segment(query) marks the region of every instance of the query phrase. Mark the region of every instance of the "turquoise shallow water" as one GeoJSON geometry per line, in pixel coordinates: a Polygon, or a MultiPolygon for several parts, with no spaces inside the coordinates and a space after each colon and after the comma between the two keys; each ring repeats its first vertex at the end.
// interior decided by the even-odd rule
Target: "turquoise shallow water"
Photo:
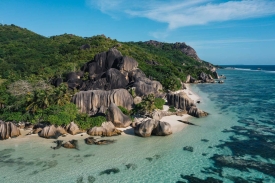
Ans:
{"type": "Polygon", "coordinates": [[[193,85],[192,90],[201,96],[201,103],[197,105],[202,109],[210,113],[209,117],[198,119],[190,117],[190,121],[199,126],[188,126],[178,133],[165,137],[158,137],[142,138],[130,135],[115,137],[109,139],[117,139],[116,143],[104,146],[89,146],[80,141],[80,150],[61,149],[53,151],[50,147],[55,145],[48,139],[31,140],[32,136],[20,140],[13,139],[0,142],[0,182],[94,182],[142,182],[185,182],[197,180],[201,182],[209,177],[226,182],[275,182],[275,175],[271,172],[275,172],[275,133],[274,129],[275,104],[274,97],[275,85],[275,74],[271,73],[236,70],[220,70],[218,74],[225,74],[227,78],[224,84],[207,84],[193,85]],[[107,174],[101,172],[113,168],[119,172],[107,174]],[[182,149],[187,146],[193,147],[193,153],[182,149]],[[226,160],[222,162],[217,156],[222,157],[226,160]]]}

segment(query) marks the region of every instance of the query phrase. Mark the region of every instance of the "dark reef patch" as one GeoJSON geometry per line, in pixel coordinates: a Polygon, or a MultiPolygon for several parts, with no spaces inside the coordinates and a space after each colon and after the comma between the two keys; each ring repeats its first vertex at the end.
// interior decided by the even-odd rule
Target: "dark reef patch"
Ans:
{"type": "Polygon", "coordinates": [[[99,173],[101,174],[98,175],[108,174],[108,175],[112,173],[114,173],[115,174],[120,172],[121,171],[117,168],[110,168],[112,169],[107,169],[99,173]]]}

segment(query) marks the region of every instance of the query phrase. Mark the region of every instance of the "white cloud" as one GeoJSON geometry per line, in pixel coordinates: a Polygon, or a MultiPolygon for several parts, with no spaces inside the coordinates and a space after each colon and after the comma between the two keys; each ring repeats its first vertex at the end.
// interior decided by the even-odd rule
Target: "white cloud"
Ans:
{"type": "Polygon", "coordinates": [[[275,1],[271,0],[245,0],[221,2],[218,0],[152,0],[141,0],[137,1],[123,0],[89,0],[89,2],[92,6],[101,10],[102,12],[113,16],[121,13],[135,17],[144,17],[159,22],[168,23],[168,30],[173,30],[181,27],[197,25],[204,25],[213,22],[220,22],[232,20],[239,20],[251,18],[255,18],[267,16],[275,14],[275,1]]]}

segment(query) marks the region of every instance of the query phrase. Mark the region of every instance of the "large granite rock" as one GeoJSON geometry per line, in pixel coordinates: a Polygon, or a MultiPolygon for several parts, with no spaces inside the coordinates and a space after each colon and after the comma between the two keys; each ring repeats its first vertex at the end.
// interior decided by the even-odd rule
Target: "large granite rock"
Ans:
{"type": "Polygon", "coordinates": [[[129,126],[132,122],[130,117],[122,113],[120,109],[113,103],[111,103],[108,109],[106,116],[107,116],[107,120],[112,122],[113,123],[115,127],[121,128],[125,128],[129,126]]]}
{"type": "Polygon", "coordinates": [[[57,139],[61,134],[54,125],[50,125],[52,126],[47,126],[43,128],[41,132],[39,134],[40,137],[47,138],[52,138],[57,139]]]}
{"type": "Polygon", "coordinates": [[[198,109],[197,107],[193,106],[188,110],[188,114],[192,116],[200,118],[200,117],[204,117],[208,115],[208,113],[204,111],[198,109]]]}
{"type": "Polygon", "coordinates": [[[108,108],[112,102],[118,106],[121,106],[131,111],[133,103],[133,98],[127,90],[123,89],[114,89],[116,90],[105,91],[101,90],[97,90],[81,91],[75,94],[72,99],[72,102],[76,104],[76,105],[80,110],[80,112],[89,114],[90,115],[94,115],[99,112],[101,112],[105,113],[108,108]]]}
{"type": "Polygon", "coordinates": [[[126,56],[124,56],[119,59],[117,59],[117,63],[115,67],[115,68],[121,71],[122,73],[131,71],[137,69],[138,65],[138,62],[134,59],[130,57],[126,56]]]}
{"type": "Polygon", "coordinates": [[[215,72],[214,70],[213,74],[215,79],[219,79],[219,76],[216,70],[215,72]]]}
{"type": "Polygon", "coordinates": [[[87,133],[88,135],[95,136],[113,136],[120,135],[121,133],[121,131],[116,129],[112,122],[103,122],[101,126],[99,127],[94,127],[88,130],[87,133]]]}
{"type": "Polygon", "coordinates": [[[135,125],[133,125],[134,129],[134,133],[139,136],[144,137],[148,137],[152,135],[160,136],[164,136],[172,134],[171,126],[170,124],[166,122],[163,122],[153,119],[148,118],[140,122],[135,123],[135,125]]]}
{"type": "Polygon", "coordinates": [[[130,71],[128,74],[129,82],[134,82],[139,78],[146,78],[146,75],[143,73],[144,72],[139,69],[137,69],[130,71]]]}
{"type": "Polygon", "coordinates": [[[21,135],[20,130],[14,123],[10,122],[6,122],[0,121],[0,140],[4,140],[10,138],[16,137],[20,135],[21,135]]]}
{"type": "Polygon", "coordinates": [[[159,120],[161,120],[163,117],[172,115],[176,114],[174,112],[166,111],[159,110],[157,109],[156,111],[155,109],[151,115],[152,119],[159,120]]]}
{"type": "Polygon", "coordinates": [[[173,106],[176,108],[181,109],[187,111],[193,106],[195,106],[194,101],[189,98],[186,93],[182,92],[181,92],[177,94],[171,92],[167,94],[167,99],[168,105],[173,106]]]}
{"type": "Polygon", "coordinates": [[[175,108],[182,109],[182,110],[187,112],[190,115],[196,117],[201,117],[206,116],[209,114],[203,111],[198,109],[194,103],[194,101],[189,98],[186,93],[182,92],[181,93],[175,94],[176,93],[171,93],[167,94],[167,97],[168,105],[174,106],[175,108]]]}
{"type": "Polygon", "coordinates": [[[117,49],[113,48],[112,48],[107,51],[108,52],[103,52],[96,55],[95,54],[94,60],[91,61],[86,64],[82,69],[89,72],[89,76],[91,80],[97,80],[101,75],[112,67],[115,61],[116,60],[121,58],[122,56],[120,52],[117,49]]]}
{"type": "Polygon", "coordinates": [[[165,122],[157,121],[155,125],[155,127],[152,132],[153,135],[160,136],[166,136],[172,134],[172,132],[171,125],[169,123],[165,122]]]}
{"type": "Polygon", "coordinates": [[[66,126],[66,130],[69,134],[74,135],[75,135],[82,132],[79,128],[78,125],[73,122],[72,122],[66,126]]]}
{"type": "Polygon", "coordinates": [[[128,82],[125,77],[119,70],[113,68],[109,69],[106,73],[106,81],[108,85],[108,86],[104,87],[106,88],[106,90],[116,89],[125,88],[127,86],[128,82]]]}
{"type": "Polygon", "coordinates": [[[142,96],[146,96],[150,94],[152,94],[156,95],[160,93],[163,88],[160,82],[151,80],[147,78],[143,77],[139,77],[141,78],[137,78],[133,85],[133,86],[135,89],[135,91],[136,95],[142,97],[142,96]]]}

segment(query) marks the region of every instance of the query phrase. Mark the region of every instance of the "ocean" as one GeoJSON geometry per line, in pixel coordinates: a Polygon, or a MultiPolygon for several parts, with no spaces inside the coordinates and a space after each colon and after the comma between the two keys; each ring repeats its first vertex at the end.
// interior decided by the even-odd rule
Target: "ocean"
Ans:
{"type": "Polygon", "coordinates": [[[26,137],[0,141],[0,182],[11,183],[62,182],[66,183],[117,182],[150,182],[154,183],[167,182],[203,182],[239,182],[244,183],[249,182],[264,182],[271,183],[275,182],[275,74],[275,67],[255,66],[257,67],[231,66],[238,69],[221,69],[217,72],[226,76],[223,84],[203,84],[191,85],[192,91],[201,97],[198,106],[202,110],[207,111],[210,115],[204,118],[189,118],[189,121],[197,125],[189,125],[181,131],[165,137],[153,137],[145,138],[129,135],[110,137],[106,139],[117,139],[116,143],[102,146],[87,145],[80,141],[80,150],[61,148],[57,150],[51,149],[54,140],[38,138],[33,135],[26,137]]]}

